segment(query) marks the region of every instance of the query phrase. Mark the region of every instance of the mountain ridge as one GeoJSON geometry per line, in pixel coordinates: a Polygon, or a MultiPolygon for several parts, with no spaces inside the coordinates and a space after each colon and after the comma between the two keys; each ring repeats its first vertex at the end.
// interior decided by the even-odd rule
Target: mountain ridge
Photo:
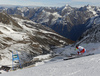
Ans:
{"type": "Polygon", "coordinates": [[[75,41],[81,36],[83,32],[88,29],[86,26],[86,25],[90,18],[91,19],[92,17],[99,16],[100,14],[100,7],[93,6],[87,5],[83,7],[78,8],[74,7],[72,7],[69,5],[64,5],[66,6],[58,7],[35,7],[31,8],[27,7],[22,7],[8,8],[4,9],[6,8],[1,8],[1,12],[2,10],[11,15],[19,15],[27,18],[33,21],[34,22],[42,24],[42,25],[50,27],[52,29],[61,35],[74,41],[75,41]],[[78,31],[77,31],[76,27],[77,28],[85,28],[82,31],[78,29],[78,31]],[[79,31],[81,31],[79,35],[76,35],[78,32],[79,31]],[[72,34],[75,33],[74,35],[72,34]]]}
{"type": "Polygon", "coordinates": [[[68,45],[74,42],[70,40],[63,37],[55,32],[51,29],[40,24],[38,24],[30,20],[18,18],[13,16],[7,15],[7,14],[3,12],[4,13],[0,13],[0,57],[1,57],[0,61],[1,65],[8,65],[12,64],[12,50],[14,54],[15,52],[16,54],[16,50],[18,51],[21,61],[21,63],[24,63],[26,61],[31,61],[31,58],[32,60],[34,56],[36,56],[50,53],[52,50],[51,48],[52,46],[61,47],[65,45],[68,45]],[[8,60],[9,63],[5,63],[4,59],[5,60],[8,60]]]}

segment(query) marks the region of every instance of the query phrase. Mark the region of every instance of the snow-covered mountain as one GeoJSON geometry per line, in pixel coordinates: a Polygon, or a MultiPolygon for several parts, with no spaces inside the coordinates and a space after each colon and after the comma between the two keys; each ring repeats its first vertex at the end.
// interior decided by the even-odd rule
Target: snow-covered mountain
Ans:
{"type": "Polygon", "coordinates": [[[12,64],[11,60],[12,62],[12,52],[13,50],[14,54],[16,54],[16,50],[18,51],[19,55],[20,58],[22,63],[26,61],[28,61],[32,60],[33,57],[36,56],[44,54],[48,54],[52,51],[51,48],[52,46],[56,46],[61,47],[59,46],[67,45],[71,43],[72,43],[74,42],[61,36],[55,32],[51,29],[40,24],[38,24],[34,22],[21,17],[10,16],[3,12],[4,13],[0,13],[0,65],[10,65],[12,64]]]}
{"type": "Polygon", "coordinates": [[[93,17],[98,16],[100,15],[100,7],[93,6],[87,5],[83,7],[79,8],[72,7],[69,5],[64,5],[66,6],[58,7],[36,7],[32,8],[26,7],[22,7],[6,8],[2,8],[2,10],[5,10],[8,14],[15,15],[20,15],[29,19],[37,23],[38,23],[42,24],[51,28],[58,33],[63,36],[75,41],[82,35],[82,33],[88,29],[87,26],[88,21],[93,17]]]}
{"type": "Polygon", "coordinates": [[[96,16],[96,17],[91,18],[87,27],[90,27],[91,24],[92,26],[93,27],[87,30],[86,29],[86,33],[85,31],[77,42],[79,43],[79,44],[84,42],[87,43],[91,43],[89,42],[95,43],[99,43],[100,41],[100,36],[99,38],[100,34],[100,16],[96,16]]]}
{"type": "MultiPolygon", "coordinates": [[[[10,16],[4,13],[0,13],[0,60],[0,66],[1,64],[5,65],[9,65],[13,64],[11,62],[12,50],[15,54],[17,49],[18,53],[22,62],[33,60],[33,57],[43,54],[46,54],[50,52],[50,46],[54,46],[52,45],[58,46],[67,45],[70,43],[72,43],[72,41],[61,36],[54,32],[53,30],[38,23],[31,21],[19,16],[15,17],[16,16],[10,16]]],[[[90,18],[86,21],[85,27],[91,29],[86,30],[75,45],[78,44],[79,44],[87,49],[88,52],[84,54],[92,54],[90,53],[98,54],[96,55],[85,57],[80,58],[67,61],[62,61],[63,58],[70,56],[77,53],[75,50],[75,46],[70,45],[62,48],[58,48],[54,50],[53,51],[54,58],[50,59],[50,61],[43,61],[39,63],[38,62],[35,66],[42,63],[42,64],[46,63],[45,65],[31,68],[22,70],[23,71],[19,70],[15,72],[5,73],[7,74],[2,74],[1,76],[24,75],[35,75],[40,76],[39,71],[42,71],[41,75],[46,75],[63,76],[69,75],[76,76],[80,75],[81,76],[86,76],[84,75],[90,76],[99,75],[99,71],[98,73],[100,58],[99,60],[100,48],[100,36],[99,38],[100,32],[100,16],[97,16],[97,15],[90,18]],[[99,64],[98,65],[94,65],[97,64],[99,64]]],[[[41,60],[43,57],[42,55],[42,57],[41,60]]],[[[38,56],[37,58],[39,58],[38,56]]]]}

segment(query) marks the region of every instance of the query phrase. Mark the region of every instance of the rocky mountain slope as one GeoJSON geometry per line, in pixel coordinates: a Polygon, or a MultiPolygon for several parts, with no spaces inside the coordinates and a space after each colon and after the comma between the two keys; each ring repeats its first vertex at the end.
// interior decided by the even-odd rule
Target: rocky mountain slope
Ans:
{"type": "Polygon", "coordinates": [[[56,33],[51,29],[40,24],[38,24],[32,21],[28,20],[24,18],[22,19],[21,17],[17,18],[19,17],[10,16],[3,12],[4,13],[0,13],[0,65],[5,65],[12,64],[11,60],[12,58],[12,50],[15,54],[17,49],[18,52],[21,60],[21,62],[29,61],[35,56],[41,55],[42,54],[46,54],[50,53],[51,49],[52,46],[56,46],[61,47],[59,46],[67,45],[71,43],[72,43],[74,42],[70,40],[63,37],[56,33]],[[10,63],[7,63],[8,62],[10,63]]]}
{"type": "Polygon", "coordinates": [[[94,43],[99,43],[100,41],[100,16],[98,16],[93,18],[89,21],[93,23],[88,24],[87,28],[88,27],[91,25],[92,25],[92,28],[89,29],[85,32],[84,32],[77,42],[79,42],[76,44],[87,43],[91,43],[89,42],[94,43]]]}
{"type": "Polygon", "coordinates": [[[20,15],[29,19],[37,23],[38,23],[42,24],[51,28],[58,33],[63,36],[75,41],[81,36],[83,32],[89,28],[91,27],[89,27],[87,28],[88,23],[89,25],[89,21],[92,17],[99,16],[100,14],[100,7],[92,6],[88,5],[80,8],[75,8],[68,5],[64,5],[66,6],[58,7],[33,7],[35,8],[21,7],[7,8],[1,7],[0,11],[1,10],[5,11],[9,14],[14,15],[20,15]]]}

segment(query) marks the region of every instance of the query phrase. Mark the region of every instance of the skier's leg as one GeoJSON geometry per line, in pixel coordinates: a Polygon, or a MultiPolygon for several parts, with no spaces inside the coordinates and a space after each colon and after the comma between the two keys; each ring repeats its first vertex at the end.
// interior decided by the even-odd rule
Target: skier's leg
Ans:
{"type": "Polygon", "coordinates": [[[80,50],[81,56],[85,51],[85,50],[84,48],[81,52],[80,50]]]}
{"type": "Polygon", "coordinates": [[[78,54],[79,56],[79,51],[77,52],[78,54]]]}

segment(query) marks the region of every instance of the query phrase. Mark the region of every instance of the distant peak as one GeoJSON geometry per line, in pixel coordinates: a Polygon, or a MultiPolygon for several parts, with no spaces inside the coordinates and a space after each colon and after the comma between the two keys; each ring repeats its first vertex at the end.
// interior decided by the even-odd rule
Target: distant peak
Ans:
{"type": "Polygon", "coordinates": [[[89,4],[86,6],[91,6],[89,4]]]}
{"type": "Polygon", "coordinates": [[[85,6],[89,8],[92,6],[88,4],[88,5],[85,6]]]}
{"type": "Polygon", "coordinates": [[[71,5],[67,4],[66,3],[65,7],[69,7],[71,5]]]}
{"type": "Polygon", "coordinates": [[[63,9],[61,10],[71,9],[71,6],[67,4],[66,5],[61,7],[63,9]]]}

